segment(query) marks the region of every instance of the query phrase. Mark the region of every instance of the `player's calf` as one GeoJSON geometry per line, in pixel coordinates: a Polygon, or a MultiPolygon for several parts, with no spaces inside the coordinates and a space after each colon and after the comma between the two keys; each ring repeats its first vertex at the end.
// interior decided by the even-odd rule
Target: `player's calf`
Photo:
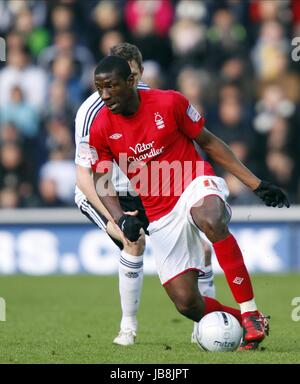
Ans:
{"type": "Polygon", "coordinates": [[[204,309],[204,302],[200,301],[195,298],[191,299],[190,298],[186,298],[186,299],[178,301],[175,301],[175,305],[178,311],[184,316],[194,321],[198,322],[203,317],[204,309]]]}
{"type": "Polygon", "coordinates": [[[205,306],[198,288],[198,270],[188,270],[177,276],[165,284],[164,285],[165,290],[179,312],[186,317],[197,322],[201,319],[204,313],[205,306]]]}

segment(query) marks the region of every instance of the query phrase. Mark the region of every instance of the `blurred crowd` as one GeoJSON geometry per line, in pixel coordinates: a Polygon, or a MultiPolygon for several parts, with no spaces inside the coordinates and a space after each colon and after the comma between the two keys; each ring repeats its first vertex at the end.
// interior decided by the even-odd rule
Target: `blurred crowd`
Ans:
{"type": "MultiPolygon", "coordinates": [[[[125,40],[138,46],[143,55],[145,69],[143,79],[150,87],[179,90],[205,115],[207,128],[225,141],[242,161],[260,177],[276,183],[287,191],[292,202],[300,204],[300,134],[300,62],[292,61],[292,39],[300,35],[300,0],[50,0],[0,0],[0,35],[6,41],[6,62],[0,62],[0,208],[72,206],[75,180],[74,153],[74,116],[82,101],[94,91],[92,74],[95,64],[106,55],[111,46],[125,40]]],[[[217,167],[217,173],[225,178],[231,191],[230,204],[258,204],[257,198],[235,178],[217,167]]]]}

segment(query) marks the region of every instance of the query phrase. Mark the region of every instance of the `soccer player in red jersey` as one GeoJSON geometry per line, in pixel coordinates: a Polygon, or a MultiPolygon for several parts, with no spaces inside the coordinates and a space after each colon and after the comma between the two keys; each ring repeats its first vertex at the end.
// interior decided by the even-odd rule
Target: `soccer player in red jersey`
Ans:
{"type": "MultiPolygon", "coordinates": [[[[105,106],[97,90],[83,102],[77,113],[75,121],[76,156],[75,157],[77,180],[75,192],[75,201],[80,211],[102,230],[106,231],[121,251],[119,262],[119,287],[122,311],[122,316],[119,333],[113,342],[119,345],[130,345],[135,343],[137,331],[137,313],[139,305],[143,281],[143,254],[145,247],[145,236],[140,236],[137,242],[127,244],[126,240],[122,244],[120,237],[123,233],[117,225],[111,225],[109,214],[98,198],[90,172],[90,163],[88,147],[89,137],[89,131],[94,119],[100,110],[105,106]]],[[[149,225],[139,196],[132,196],[128,191],[131,187],[128,179],[115,164],[112,181],[119,198],[123,211],[139,212],[138,219],[145,222],[144,227],[149,225]]],[[[140,89],[150,89],[147,85],[141,82],[143,71],[142,55],[138,48],[131,44],[124,42],[110,48],[109,54],[122,57],[130,64],[131,71],[135,78],[136,86],[140,89]]],[[[204,252],[200,252],[204,258],[205,268],[199,275],[198,280],[199,290],[203,296],[215,297],[215,289],[213,281],[213,273],[211,263],[211,246],[203,240],[204,252]]],[[[192,333],[192,342],[196,341],[192,333]]]]}
{"type": "Polygon", "coordinates": [[[211,165],[202,159],[193,146],[192,140],[196,141],[209,157],[222,166],[250,188],[269,206],[289,206],[288,200],[282,191],[276,186],[258,178],[238,160],[228,146],[204,127],[205,120],[183,95],[174,91],[150,90],[146,92],[136,90],[128,63],[121,58],[110,56],[100,62],[95,71],[95,85],[106,106],[99,113],[95,119],[90,131],[90,145],[92,150],[97,153],[92,166],[97,191],[102,201],[129,241],[136,241],[139,237],[142,225],[136,217],[124,215],[118,200],[111,189],[109,179],[103,176],[110,171],[111,162],[115,160],[127,175],[140,195],[150,223],[148,228],[154,250],[159,277],[167,293],[180,313],[197,322],[206,314],[213,311],[224,310],[236,316],[244,328],[243,350],[256,349],[266,335],[266,320],[257,309],[251,282],[241,251],[234,237],[229,231],[228,227],[231,211],[226,201],[228,190],[224,180],[216,176],[211,165]],[[199,252],[201,248],[199,228],[212,243],[219,263],[223,270],[232,293],[241,310],[224,306],[214,299],[201,297],[197,284],[198,273],[202,266],[200,262],[199,252]]]}

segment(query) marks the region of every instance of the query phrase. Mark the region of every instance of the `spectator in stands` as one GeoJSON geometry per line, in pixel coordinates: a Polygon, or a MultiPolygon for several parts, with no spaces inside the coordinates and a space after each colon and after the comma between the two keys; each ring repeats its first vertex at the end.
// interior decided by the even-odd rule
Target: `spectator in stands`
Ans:
{"type": "MultiPolygon", "coordinates": [[[[256,171],[255,159],[252,158],[252,149],[254,146],[254,140],[252,132],[251,120],[248,119],[247,113],[240,99],[233,97],[226,97],[219,100],[217,120],[212,120],[210,127],[211,131],[227,143],[238,158],[250,168],[254,171],[256,171]]],[[[217,167],[219,173],[223,171],[217,167]]]]}
{"type": "Polygon", "coordinates": [[[202,52],[206,48],[206,44],[205,27],[192,20],[188,19],[180,19],[175,22],[171,28],[170,33],[170,37],[173,51],[176,56],[180,58],[188,56],[195,56],[198,52],[202,52]]]}
{"type": "Polygon", "coordinates": [[[12,51],[17,50],[15,51],[21,50],[24,48],[25,44],[25,37],[19,32],[15,30],[10,30],[6,36],[6,47],[7,51],[12,51]]]}
{"type": "Polygon", "coordinates": [[[22,89],[24,97],[24,101],[37,108],[38,111],[41,111],[45,105],[47,89],[47,76],[44,70],[36,66],[31,64],[31,59],[30,54],[26,48],[16,50],[8,51],[7,60],[7,65],[0,72],[0,106],[3,106],[9,103],[12,89],[17,85],[22,89]]]}
{"type": "MultiPolygon", "coordinates": [[[[9,204],[13,201],[18,205],[15,206],[31,206],[35,199],[34,194],[34,184],[35,186],[34,174],[28,165],[26,158],[24,157],[21,145],[17,142],[2,142],[0,149],[0,191],[5,191],[5,197],[8,191],[14,190],[14,197],[9,204]]],[[[7,203],[7,196],[4,200],[2,195],[2,203],[3,205],[5,200],[7,203]]]]}
{"type": "Polygon", "coordinates": [[[192,20],[198,23],[202,23],[208,16],[206,4],[204,2],[200,2],[191,0],[179,0],[176,6],[175,12],[175,16],[177,20],[182,19],[187,19],[192,20]]]}
{"type": "Polygon", "coordinates": [[[56,3],[58,4],[53,3],[55,4],[54,6],[50,8],[50,15],[51,23],[50,23],[53,34],[60,32],[71,30],[76,27],[75,26],[74,19],[74,14],[72,8],[65,4],[56,3]]]}
{"type": "Polygon", "coordinates": [[[88,20],[90,32],[88,36],[90,46],[95,56],[96,60],[100,60],[107,53],[107,40],[118,37],[123,41],[127,40],[127,30],[124,19],[122,16],[122,1],[116,0],[117,1],[102,0],[91,4],[93,4],[90,14],[89,20],[88,20]]]}
{"type": "Polygon", "coordinates": [[[105,56],[109,53],[111,47],[116,45],[122,42],[124,42],[124,37],[123,35],[120,31],[116,30],[110,30],[103,33],[103,34],[99,40],[99,45],[97,48],[96,54],[99,59],[104,57],[105,56]]]}
{"type": "Polygon", "coordinates": [[[174,9],[170,0],[148,0],[146,3],[142,0],[128,0],[125,7],[125,19],[128,27],[132,34],[147,35],[153,32],[161,37],[166,36],[170,28],[173,18],[174,9]]]}
{"type": "Polygon", "coordinates": [[[28,1],[0,1],[0,35],[10,30],[14,27],[16,18],[18,17],[19,13],[25,10],[29,10],[31,14],[34,21],[34,26],[40,26],[44,24],[46,19],[47,7],[46,2],[38,0],[32,0],[28,1]]]}
{"type": "Polygon", "coordinates": [[[53,119],[57,119],[61,121],[65,121],[68,126],[73,127],[76,110],[73,104],[68,99],[66,86],[64,82],[58,80],[54,80],[49,87],[49,92],[47,105],[45,107],[42,116],[45,125],[46,124],[53,119]]]}
{"type": "Polygon", "coordinates": [[[48,120],[45,127],[46,129],[44,141],[44,149],[48,155],[53,151],[60,147],[63,151],[65,156],[69,159],[73,159],[74,151],[74,147],[73,140],[71,132],[72,132],[72,127],[69,126],[66,121],[60,119],[54,116],[51,120],[48,120]]]}
{"type": "Polygon", "coordinates": [[[245,117],[243,113],[243,106],[241,103],[241,101],[234,97],[230,98],[222,98],[219,103],[218,113],[219,117],[217,124],[211,128],[214,133],[228,144],[239,142],[245,149],[245,158],[240,160],[245,161],[246,156],[248,152],[248,148],[251,148],[251,125],[249,125],[249,121],[245,117]]]}
{"type": "Polygon", "coordinates": [[[84,97],[85,92],[85,88],[80,79],[76,76],[75,63],[71,55],[69,54],[60,54],[53,60],[52,70],[50,74],[50,81],[52,82],[56,81],[60,82],[64,84],[67,92],[67,99],[73,104],[75,108],[79,106],[82,101],[84,97]]]}
{"type": "Polygon", "coordinates": [[[163,69],[163,70],[167,70],[172,60],[172,52],[168,34],[172,23],[174,10],[170,0],[150,0],[146,2],[141,0],[130,0],[126,2],[124,13],[126,24],[131,34],[132,43],[138,46],[142,53],[144,60],[152,60],[158,62],[163,69]]]}
{"type": "Polygon", "coordinates": [[[254,92],[252,84],[253,79],[252,68],[249,62],[247,62],[247,59],[241,56],[233,55],[229,55],[223,62],[220,68],[219,83],[216,88],[219,89],[221,85],[232,84],[237,85],[239,89],[244,101],[248,103],[252,102],[254,97],[254,92]]]}
{"type": "Polygon", "coordinates": [[[248,42],[247,32],[244,26],[235,19],[233,14],[228,7],[223,7],[216,10],[212,17],[212,24],[207,31],[207,37],[210,47],[208,60],[211,67],[217,70],[222,62],[226,59],[229,54],[235,54],[245,55],[248,42]]]}
{"type": "Polygon", "coordinates": [[[0,107],[0,123],[2,124],[12,122],[25,138],[34,138],[38,134],[39,126],[39,116],[36,109],[24,100],[22,89],[16,85],[11,90],[11,98],[10,102],[0,107]]]}
{"type": "Polygon", "coordinates": [[[74,74],[85,88],[89,86],[91,74],[94,63],[94,59],[92,54],[89,49],[85,46],[81,45],[76,42],[76,37],[71,31],[67,30],[63,30],[55,34],[54,40],[54,44],[43,50],[38,57],[38,64],[46,71],[50,71],[53,64],[58,57],[63,55],[71,57],[74,65],[74,74]]]}
{"type": "Polygon", "coordinates": [[[42,49],[43,49],[49,44],[50,40],[50,34],[48,30],[44,27],[35,25],[34,16],[32,12],[28,8],[24,8],[17,14],[15,22],[15,30],[23,36],[24,40],[34,58],[36,57],[42,49]]]}
{"type": "Polygon", "coordinates": [[[22,144],[22,139],[23,139],[20,132],[13,123],[9,122],[2,124],[0,124],[0,145],[4,143],[5,142],[18,142],[22,144]]]}
{"type": "Polygon", "coordinates": [[[151,60],[147,60],[143,62],[143,64],[144,70],[142,79],[144,83],[146,83],[150,88],[155,89],[163,89],[164,85],[164,80],[162,72],[160,65],[156,62],[151,60]]]}
{"type": "Polygon", "coordinates": [[[194,68],[188,66],[183,68],[179,73],[177,79],[177,87],[180,92],[196,107],[199,112],[204,113],[206,112],[206,107],[211,99],[212,95],[209,87],[211,80],[208,72],[207,71],[194,68]]]}
{"type": "Polygon", "coordinates": [[[289,153],[277,150],[269,150],[266,154],[266,159],[267,173],[269,176],[269,180],[275,183],[279,186],[289,191],[290,201],[295,202],[296,198],[298,183],[296,171],[296,165],[289,153]]]}
{"type": "Polygon", "coordinates": [[[289,47],[289,43],[284,34],[283,26],[278,21],[267,21],[262,24],[259,35],[252,53],[252,58],[255,71],[258,78],[265,81],[272,81],[276,80],[287,71],[289,47]]]}
{"type": "Polygon", "coordinates": [[[256,116],[254,120],[254,127],[258,132],[262,133],[266,133],[270,132],[274,125],[274,121],[277,117],[281,117],[285,119],[292,119],[296,112],[296,107],[295,103],[287,98],[284,90],[279,84],[275,83],[270,83],[265,86],[262,91],[261,98],[257,102],[255,106],[256,112],[256,116]]]}
{"type": "Polygon", "coordinates": [[[41,197],[45,204],[56,204],[73,205],[74,201],[74,187],[76,180],[74,163],[73,159],[68,159],[68,155],[62,148],[57,148],[50,153],[49,160],[41,167],[40,174],[40,191],[41,197]]]}
{"type": "Polygon", "coordinates": [[[20,201],[19,195],[17,189],[10,187],[5,187],[1,189],[0,190],[0,208],[9,209],[19,208],[21,204],[20,201]]]}

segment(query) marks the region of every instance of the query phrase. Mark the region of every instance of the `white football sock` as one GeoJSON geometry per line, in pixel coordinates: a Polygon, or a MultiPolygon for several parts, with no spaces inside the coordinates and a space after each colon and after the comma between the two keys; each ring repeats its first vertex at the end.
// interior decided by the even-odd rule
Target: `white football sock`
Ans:
{"type": "Polygon", "coordinates": [[[242,314],[246,312],[248,312],[257,311],[257,307],[255,301],[254,297],[253,299],[249,300],[249,301],[238,304],[240,305],[241,312],[242,314]]]}
{"type": "Polygon", "coordinates": [[[121,302],[122,314],[121,326],[121,330],[128,330],[128,329],[136,331],[137,329],[137,321],[136,316],[138,309],[140,301],[140,297],[143,281],[143,256],[133,256],[127,253],[123,250],[121,254],[119,265],[119,289],[121,302]]]}
{"type": "Polygon", "coordinates": [[[215,286],[213,281],[214,277],[214,276],[211,264],[202,268],[202,269],[205,274],[203,275],[199,275],[198,280],[198,284],[199,290],[202,296],[206,296],[208,297],[215,298],[216,294],[215,286]]]}
{"type": "MultiPolygon", "coordinates": [[[[209,265],[202,268],[202,269],[205,274],[203,275],[199,274],[198,281],[198,287],[200,292],[202,296],[206,296],[208,297],[215,298],[216,294],[215,286],[213,280],[214,276],[213,272],[212,267],[213,266],[209,265]]],[[[194,322],[194,328],[193,332],[196,333],[197,326],[198,322],[194,322]]]]}

